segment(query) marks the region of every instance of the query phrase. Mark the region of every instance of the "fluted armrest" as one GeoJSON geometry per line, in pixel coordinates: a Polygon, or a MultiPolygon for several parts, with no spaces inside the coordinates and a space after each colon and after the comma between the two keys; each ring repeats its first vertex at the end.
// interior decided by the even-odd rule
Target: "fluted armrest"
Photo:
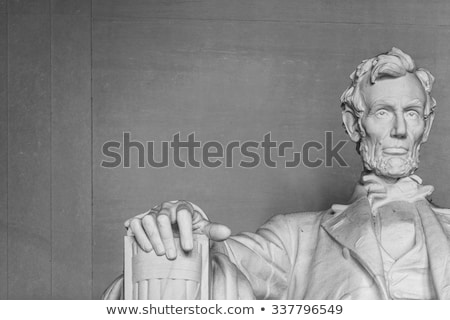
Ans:
{"type": "Polygon", "coordinates": [[[243,274],[230,260],[227,255],[221,252],[210,251],[208,238],[202,235],[194,235],[194,250],[188,254],[184,253],[180,248],[179,238],[175,240],[179,256],[174,260],[169,260],[164,256],[158,256],[153,252],[147,253],[140,249],[132,236],[125,236],[124,265],[124,275],[117,278],[104,292],[101,299],[150,300],[170,300],[231,299],[254,299],[253,291],[247,279],[243,274]]]}
{"type": "Polygon", "coordinates": [[[148,252],[143,251],[135,241],[134,236],[125,236],[124,241],[124,300],[149,300],[205,299],[209,299],[209,241],[207,237],[203,235],[194,235],[194,248],[191,252],[187,253],[182,250],[180,246],[180,238],[175,239],[178,255],[175,260],[169,260],[164,256],[157,256],[154,251],[148,252]]]}

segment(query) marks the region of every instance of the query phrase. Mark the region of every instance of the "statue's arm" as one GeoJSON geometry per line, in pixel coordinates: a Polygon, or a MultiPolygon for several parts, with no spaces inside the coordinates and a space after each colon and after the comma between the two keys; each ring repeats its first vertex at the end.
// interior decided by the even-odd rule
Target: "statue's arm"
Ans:
{"type": "MultiPolygon", "coordinates": [[[[229,259],[229,263],[222,263],[217,265],[226,265],[228,270],[235,270],[230,273],[218,269],[213,276],[213,286],[216,281],[215,287],[216,297],[220,295],[221,285],[217,285],[225,278],[239,279],[237,288],[249,288],[258,299],[282,299],[286,293],[291,264],[286,246],[290,244],[293,240],[285,237],[290,234],[289,227],[283,216],[276,216],[270,220],[255,233],[243,233],[232,237],[224,242],[214,240],[221,240],[229,236],[229,229],[224,226],[211,223],[207,220],[205,214],[196,206],[186,206],[186,202],[176,202],[164,203],[155,210],[137,216],[127,221],[126,226],[130,235],[134,235],[139,245],[146,251],[151,251],[157,245],[163,248],[154,251],[157,255],[164,255],[169,259],[176,259],[176,254],[168,253],[173,241],[173,232],[167,232],[168,226],[157,222],[163,217],[162,222],[168,221],[173,225],[187,221],[192,224],[190,229],[185,226],[178,229],[190,231],[180,236],[181,241],[186,240],[183,249],[190,246],[192,233],[199,232],[207,235],[213,244],[211,255],[214,260],[222,262],[229,259]],[[216,259],[215,256],[223,255],[221,259],[216,259]],[[159,236],[150,240],[155,233],[159,236]],[[191,217],[185,218],[189,213],[193,213],[191,217]],[[176,214],[181,211],[183,215],[176,214]],[[224,261],[223,257],[228,257],[224,261]],[[151,223],[147,224],[150,219],[151,223]]],[[[122,299],[123,278],[119,277],[110,285],[103,295],[103,299],[122,299]]]]}
{"type": "Polygon", "coordinates": [[[279,215],[272,218],[254,233],[245,232],[231,237],[222,242],[214,242],[212,248],[212,255],[218,253],[226,255],[239,271],[243,274],[250,284],[254,294],[257,299],[283,299],[286,295],[292,265],[290,257],[295,245],[297,235],[291,231],[291,228],[283,215],[279,215]]]}
{"type": "MultiPolygon", "coordinates": [[[[176,259],[178,255],[185,255],[178,250],[189,252],[194,249],[193,240],[195,234],[200,235],[204,235],[212,241],[219,241],[228,237],[230,233],[229,227],[215,223],[209,221],[206,215],[201,208],[190,202],[176,200],[178,201],[167,201],[158,206],[156,206],[147,212],[137,215],[124,223],[127,230],[127,235],[133,237],[140,248],[144,251],[149,253],[153,251],[157,256],[165,256],[168,260],[172,260],[176,259]],[[182,245],[175,245],[176,242],[182,245]]],[[[102,299],[123,299],[123,286],[124,281],[123,276],[120,276],[107,288],[102,296],[102,299]]]]}

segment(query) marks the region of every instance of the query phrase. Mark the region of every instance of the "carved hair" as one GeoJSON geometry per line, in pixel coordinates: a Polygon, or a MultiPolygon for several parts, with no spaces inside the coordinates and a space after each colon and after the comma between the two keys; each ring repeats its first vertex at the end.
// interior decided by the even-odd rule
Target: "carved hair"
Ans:
{"type": "Polygon", "coordinates": [[[433,75],[427,70],[423,68],[416,68],[415,63],[409,55],[394,47],[389,52],[381,54],[373,58],[362,61],[350,76],[351,82],[350,86],[345,90],[341,97],[341,106],[344,113],[349,111],[357,117],[361,126],[360,119],[365,110],[365,106],[360,91],[360,85],[365,78],[373,84],[378,80],[384,78],[398,78],[406,75],[407,72],[415,74],[425,90],[427,98],[425,109],[425,120],[434,110],[436,105],[436,101],[431,95],[432,86],[434,81],[433,75]]]}

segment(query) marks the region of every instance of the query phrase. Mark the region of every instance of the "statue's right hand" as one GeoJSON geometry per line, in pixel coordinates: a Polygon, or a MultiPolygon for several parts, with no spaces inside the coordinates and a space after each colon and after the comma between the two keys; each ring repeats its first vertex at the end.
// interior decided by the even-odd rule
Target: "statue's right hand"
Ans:
{"type": "Polygon", "coordinates": [[[177,252],[174,240],[174,234],[179,234],[181,244],[181,248],[185,251],[191,251],[193,248],[193,233],[206,235],[211,240],[218,241],[222,241],[228,238],[231,232],[228,227],[220,224],[210,222],[205,216],[200,213],[201,209],[195,205],[187,201],[180,200],[178,201],[167,201],[158,206],[153,207],[150,211],[136,216],[126,221],[125,226],[132,235],[134,235],[137,242],[142,249],[147,252],[154,250],[156,254],[160,256],[165,254],[168,259],[176,259],[177,252]]]}

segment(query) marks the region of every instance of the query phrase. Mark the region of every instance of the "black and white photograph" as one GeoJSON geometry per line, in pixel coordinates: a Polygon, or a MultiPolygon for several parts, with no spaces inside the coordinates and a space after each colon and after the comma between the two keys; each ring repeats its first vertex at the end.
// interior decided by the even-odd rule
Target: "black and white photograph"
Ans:
{"type": "MultiPolygon", "coordinates": [[[[0,0],[0,300],[450,300],[450,2],[446,0],[203,0],[0,0]]],[[[334,304],[331,313],[342,314],[342,306],[334,304]]]]}

